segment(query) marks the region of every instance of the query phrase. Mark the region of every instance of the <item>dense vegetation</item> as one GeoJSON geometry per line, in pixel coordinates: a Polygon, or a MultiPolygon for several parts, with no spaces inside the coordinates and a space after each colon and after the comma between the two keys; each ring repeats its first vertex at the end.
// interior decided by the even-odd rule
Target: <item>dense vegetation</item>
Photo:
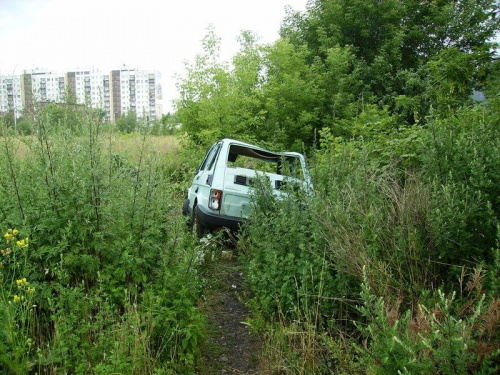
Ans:
{"type": "MultiPolygon", "coordinates": [[[[353,1],[311,0],[307,14],[289,14],[282,27],[282,37],[272,45],[259,45],[257,37],[250,32],[243,32],[240,37],[241,48],[229,64],[218,60],[219,40],[212,29],[203,41],[204,52],[186,67],[186,74],[179,79],[178,117],[185,130],[198,140],[210,141],[222,135],[227,136],[247,135],[259,140],[274,140],[276,145],[301,150],[303,142],[308,148],[313,144],[321,129],[329,128],[337,138],[368,137],[396,130],[404,126],[425,125],[430,115],[446,117],[459,107],[470,104],[472,89],[485,89],[494,67],[491,39],[499,29],[498,0],[439,1],[357,0],[353,1]]],[[[498,91],[498,84],[491,88],[493,97],[498,91]]]]}
{"type": "Polygon", "coordinates": [[[500,171],[500,61],[494,58],[493,35],[499,30],[498,1],[363,1],[311,0],[306,14],[289,14],[282,27],[282,38],[272,45],[259,45],[255,36],[245,31],[241,36],[241,49],[230,64],[218,61],[218,39],[211,29],[204,41],[205,52],[187,67],[187,75],[179,80],[178,116],[192,140],[203,145],[223,136],[251,140],[275,149],[289,148],[309,153],[316,191],[314,198],[291,192],[291,197],[277,202],[267,189],[256,192],[252,217],[239,241],[253,293],[254,326],[268,338],[268,372],[305,373],[495,373],[500,370],[500,171]],[[488,101],[477,103],[472,99],[473,89],[483,90],[488,101]]]}
{"type": "Polygon", "coordinates": [[[191,158],[178,151],[179,142],[172,138],[154,138],[143,133],[130,136],[117,134],[112,124],[103,124],[94,110],[78,106],[50,106],[37,109],[36,116],[24,115],[32,136],[17,136],[4,120],[0,118],[0,225],[2,229],[2,242],[0,246],[0,374],[44,373],[87,373],[104,374],[185,373],[193,369],[199,354],[198,343],[203,331],[203,317],[196,307],[201,290],[198,270],[202,257],[178,212],[180,199],[191,158]]]}
{"type": "Polygon", "coordinates": [[[360,372],[365,368],[376,373],[465,373],[469,372],[494,373],[499,370],[500,320],[499,186],[500,119],[497,110],[478,107],[463,110],[447,120],[431,120],[427,127],[375,141],[341,141],[326,133],[313,161],[316,193],[313,198],[297,195],[283,201],[275,201],[269,192],[262,192],[256,196],[252,222],[247,228],[249,236],[242,244],[247,260],[249,278],[255,292],[254,309],[262,317],[257,326],[277,331],[272,347],[283,347],[283,358],[274,365],[293,373],[360,372]]]}

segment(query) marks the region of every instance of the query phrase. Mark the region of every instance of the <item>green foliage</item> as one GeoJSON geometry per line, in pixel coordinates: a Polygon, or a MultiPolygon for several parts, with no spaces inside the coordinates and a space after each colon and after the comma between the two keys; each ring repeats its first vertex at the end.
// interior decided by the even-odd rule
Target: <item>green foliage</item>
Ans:
{"type": "Polygon", "coordinates": [[[485,87],[486,94],[491,103],[498,108],[500,101],[500,59],[497,58],[491,65],[490,70],[485,87]]]}
{"type": "Polygon", "coordinates": [[[0,285],[2,285],[0,292],[0,367],[15,373],[23,373],[31,366],[30,361],[34,354],[33,319],[35,312],[33,305],[36,290],[23,275],[26,275],[29,240],[26,236],[24,239],[16,228],[10,228],[5,232],[0,250],[0,285]]]}
{"type": "Polygon", "coordinates": [[[247,32],[242,33],[240,41],[242,46],[241,52],[236,55],[233,60],[234,69],[230,72],[228,64],[219,62],[219,40],[216,36],[213,29],[209,29],[208,33],[203,42],[205,54],[197,56],[193,65],[187,65],[187,76],[179,80],[178,85],[181,99],[176,103],[177,109],[177,115],[182,125],[182,129],[186,131],[195,142],[206,146],[223,137],[240,137],[251,129],[260,132],[263,127],[263,119],[265,114],[259,89],[261,77],[260,49],[256,45],[255,37],[247,32]]]}
{"type": "Polygon", "coordinates": [[[179,185],[191,168],[190,159],[181,156],[165,158],[154,149],[146,134],[135,136],[137,157],[114,153],[115,139],[108,124],[102,124],[92,109],[68,106],[59,108],[44,108],[33,124],[36,136],[16,138],[8,128],[1,126],[0,171],[4,177],[0,183],[0,223],[3,228],[20,228],[15,242],[28,236],[29,247],[21,243],[7,252],[2,244],[0,260],[0,313],[2,317],[0,329],[0,347],[5,349],[0,357],[0,372],[26,373],[30,371],[81,373],[152,373],[156,370],[190,372],[199,356],[197,343],[202,334],[203,320],[196,307],[200,282],[197,273],[200,264],[198,252],[191,238],[184,229],[184,222],[177,212],[181,204],[179,185]],[[69,118],[78,118],[77,126],[61,125],[69,118]],[[22,290],[16,288],[23,279],[28,281],[22,290]],[[174,172],[180,164],[188,170],[174,172]],[[28,288],[35,289],[28,300],[28,288]]]}
{"type": "MultiPolygon", "coordinates": [[[[68,102],[64,104],[48,104],[41,107],[38,121],[33,121],[33,125],[37,131],[43,132],[64,131],[69,131],[77,134],[83,130],[82,115],[85,110],[84,106],[68,102]],[[50,130],[46,128],[50,126],[50,130]]],[[[90,115],[90,114],[87,110],[87,114],[90,115]]]]}
{"type": "Polygon", "coordinates": [[[6,126],[8,128],[14,128],[15,122],[14,118],[14,114],[10,112],[9,112],[4,115],[3,115],[1,119],[5,127],[6,126]]]}
{"type": "Polygon", "coordinates": [[[266,50],[265,65],[267,69],[267,78],[263,87],[265,95],[265,107],[267,114],[266,122],[267,136],[273,135],[278,141],[286,147],[301,151],[303,143],[311,144],[314,136],[314,129],[313,124],[317,122],[318,111],[319,107],[320,89],[318,85],[315,68],[310,68],[306,62],[309,54],[306,48],[295,49],[287,40],[280,40],[266,50]]]}
{"type": "Polygon", "coordinates": [[[22,135],[32,135],[33,131],[31,122],[27,119],[22,118],[17,121],[17,132],[22,135]]]}
{"type": "MultiPolygon", "coordinates": [[[[282,37],[289,37],[296,49],[306,45],[310,53],[309,64],[317,66],[316,57],[325,62],[328,58],[328,51],[334,47],[349,48],[357,57],[350,72],[341,76],[357,80],[356,84],[346,88],[345,93],[352,94],[350,104],[360,100],[379,105],[389,105],[392,111],[410,124],[424,120],[431,107],[447,109],[447,105],[466,102],[474,86],[479,86],[484,82],[491,59],[492,38],[498,29],[497,0],[455,2],[451,1],[428,2],[412,1],[356,1],[320,0],[311,2],[308,12],[302,16],[291,14],[285,21],[281,31],[282,37]],[[402,95],[414,104],[411,112],[400,110],[394,100],[402,95]]],[[[323,115],[331,113],[332,104],[326,102],[323,115]]],[[[326,65],[322,72],[329,73],[330,68],[326,65]]]]}
{"type": "Polygon", "coordinates": [[[425,124],[430,116],[447,116],[471,101],[470,96],[475,88],[491,87],[487,95],[497,96],[490,76],[497,70],[492,59],[494,44],[491,40],[498,28],[497,0],[455,2],[450,0],[435,2],[358,0],[349,2],[337,0],[312,1],[306,14],[289,14],[281,29],[282,38],[270,45],[258,45],[256,37],[246,31],[240,36],[241,50],[230,63],[219,62],[219,40],[211,28],[204,41],[204,54],[198,56],[193,64],[186,67],[187,74],[177,82],[181,97],[177,104],[178,115],[184,130],[198,143],[210,144],[218,137],[252,137],[259,141],[274,139],[277,145],[298,151],[313,146],[317,132],[324,128],[330,128],[336,136],[348,138],[361,133],[351,125],[362,117],[379,111],[393,120],[401,127],[425,124]]]}
{"type": "Polygon", "coordinates": [[[150,134],[155,135],[173,135],[178,129],[179,121],[176,116],[170,113],[165,114],[167,115],[162,115],[161,119],[154,122],[150,130],[150,134]]]}
{"type": "Polygon", "coordinates": [[[399,312],[397,306],[387,305],[382,297],[376,297],[369,287],[367,282],[363,282],[361,296],[363,304],[360,308],[361,315],[366,321],[357,323],[357,327],[366,339],[364,346],[359,348],[361,363],[366,366],[370,373],[383,374],[387,373],[422,374],[462,374],[474,372],[483,373],[494,373],[499,370],[497,361],[500,353],[488,346],[489,337],[484,328],[484,323],[491,308],[498,309],[498,301],[492,301],[489,308],[484,295],[475,297],[474,304],[468,302],[465,306],[461,306],[454,293],[448,297],[439,290],[434,295],[426,297],[426,301],[413,311],[399,312]]]}
{"type": "MultiPolygon", "coordinates": [[[[498,326],[498,246],[497,242],[498,210],[498,113],[488,105],[460,109],[455,116],[444,119],[429,119],[425,127],[399,127],[389,113],[368,105],[352,125],[353,137],[348,140],[337,136],[328,128],[320,130],[318,149],[311,160],[315,194],[312,198],[273,199],[270,193],[255,192],[256,209],[247,228],[250,241],[245,250],[248,257],[249,277],[255,292],[255,311],[272,322],[281,321],[274,338],[283,343],[278,332],[302,331],[314,348],[331,345],[331,358],[324,356],[320,366],[330,369],[338,360],[339,343],[334,340],[339,330],[346,337],[356,338],[361,333],[369,345],[359,352],[361,367],[367,366],[374,372],[434,373],[439,372],[494,371],[499,337],[495,332],[498,326]],[[450,298],[457,289],[456,279],[464,280],[464,270],[483,266],[487,276],[483,284],[482,275],[469,285],[484,285],[485,289],[464,288],[465,281],[460,282],[460,300],[450,298]],[[360,292],[369,309],[359,311],[352,306],[360,292]],[[415,331],[415,323],[429,321],[425,332],[415,331]],[[471,350],[463,352],[464,341],[471,350]],[[484,292],[489,299],[479,300],[484,292]],[[303,297],[315,295],[316,301],[303,297]],[[478,325],[490,330],[477,330],[478,325]],[[314,329],[309,329],[312,320],[314,329]]],[[[309,353],[287,343],[282,349],[283,358],[307,360],[309,353]]],[[[354,357],[354,339],[347,344],[346,355],[354,357]]]]}
{"type": "Polygon", "coordinates": [[[252,244],[248,253],[248,277],[251,284],[256,293],[255,302],[259,308],[259,312],[265,316],[277,316],[278,312],[291,317],[300,317],[302,313],[321,301],[325,310],[328,308],[327,303],[321,300],[324,292],[325,285],[331,285],[331,270],[324,260],[324,254],[316,252],[318,239],[314,237],[310,213],[307,207],[307,196],[299,192],[293,193],[288,197],[278,200],[273,196],[271,191],[263,187],[255,193],[250,219],[253,224],[248,226],[248,234],[252,244]]]}
{"type": "Polygon", "coordinates": [[[461,52],[458,48],[450,48],[440,52],[435,58],[430,59],[427,65],[429,81],[430,86],[426,94],[430,97],[430,102],[435,103],[436,109],[440,112],[445,112],[450,109],[454,109],[466,103],[472,92],[475,82],[475,76],[474,71],[478,63],[473,55],[465,54],[461,52]]]}
{"type": "Polygon", "coordinates": [[[198,144],[213,142],[216,138],[231,137],[261,141],[274,140],[275,147],[311,151],[315,197],[303,197],[294,193],[277,199],[268,189],[257,186],[250,223],[245,228],[248,238],[243,241],[250,284],[255,292],[253,307],[264,328],[274,327],[269,336],[283,354],[282,366],[298,373],[334,371],[334,363],[352,372],[366,365],[374,372],[442,373],[489,372],[499,338],[495,333],[486,340],[476,327],[486,320],[496,323],[495,303],[469,295],[453,301],[453,291],[464,270],[484,265],[487,275],[485,293],[495,299],[499,289],[497,230],[500,217],[499,141],[498,61],[493,61],[493,37],[498,30],[498,0],[465,1],[361,1],[319,0],[309,2],[307,13],[289,13],[281,29],[281,39],[270,45],[260,47],[249,33],[241,34],[242,49],[230,64],[218,62],[218,40],[211,30],[204,42],[205,52],[187,70],[187,75],[180,83],[181,99],[177,104],[179,118],[189,137],[198,144]],[[339,352],[356,359],[353,342],[361,335],[367,340],[366,350],[360,352],[359,367],[349,367],[338,360],[339,352]],[[473,107],[471,90],[484,88],[488,102],[473,107]],[[429,322],[424,333],[413,327],[419,317],[429,322]],[[353,339],[342,346],[335,339],[338,331],[353,339]],[[353,306],[361,291],[366,308],[360,311],[353,306]],[[304,345],[296,345],[293,332],[300,332],[304,345]],[[389,315],[388,308],[397,315],[398,323],[389,315]],[[465,342],[470,350],[459,350],[465,342]],[[481,315],[486,308],[491,317],[481,315]]]}
{"type": "Polygon", "coordinates": [[[463,109],[457,115],[444,120],[437,120],[431,123],[428,131],[422,134],[422,144],[418,151],[421,156],[422,166],[425,176],[431,187],[431,195],[432,209],[431,218],[437,250],[440,254],[440,259],[445,263],[457,264],[484,262],[489,265],[492,261],[491,249],[495,247],[496,226],[500,217],[500,192],[499,188],[500,174],[497,165],[500,150],[498,120],[498,114],[486,107],[478,106],[472,109],[463,109]]]}
{"type": "Polygon", "coordinates": [[[134,111],[130,111],[125,114],[126,115],[120,117],[116,122],[116,126],[118,130],[119,131],[123,133],[131,133],[135,131],[138,127],[137,117],[135,112],[134,111]]]}

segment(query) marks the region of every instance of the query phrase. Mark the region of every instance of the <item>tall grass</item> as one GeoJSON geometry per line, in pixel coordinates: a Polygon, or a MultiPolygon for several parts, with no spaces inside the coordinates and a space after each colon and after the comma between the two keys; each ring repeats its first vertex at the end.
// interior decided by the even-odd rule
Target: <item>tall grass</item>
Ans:
{"type": "Polygon", "coordinates": [[[185,184],[183,175],[171,172],[180,168],[189,168],[189,162],[177,151],[178,141],[169,137],[149,137],[144,130],[136,136],[117,136],[110,124],[102,124],[91,109],[69,108],[64,110],[78,112],[64,117],[69,120],[54,121],[49,108],[40,110],[32,120],[33,136],[18,137],[0,120],[0,226],[5,234],[0,261],[0,372],[5,373],[154,373],[185,372],[194,366],[198,353],[197,343],[202,332],[202,318],[196,307],[200,284],[197,272],[199,258],[191,236],[186,232],[183,219],[179,215],[179,192],[185,184]],[[17,237],[8,240],[14,230],[17,237]]]}

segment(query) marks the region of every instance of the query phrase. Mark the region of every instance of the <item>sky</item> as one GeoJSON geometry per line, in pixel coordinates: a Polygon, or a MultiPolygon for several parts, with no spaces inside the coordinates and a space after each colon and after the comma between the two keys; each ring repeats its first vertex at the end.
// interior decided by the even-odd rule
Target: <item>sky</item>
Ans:
{"type": "Polygon", "coordinates": [[[185,62],[193,62],[196,55],[202,52],[201,41],[207,32],[207,28],[212,25],[217,36],[221,37],[221,58],[228,61],[238,50],[237,38],[243,30],[250,30],[258,36],[260,43],[271,43],[278,39],[280,25],[286,14],[285,7],[290,6],[293,10],[305,12],[307,0],[0,0],[0,75],[20,74],[25,70],[38,68],[60,73],[82,68],[93,68],[105,72],[125,65],[147,70],[159,70],[162,75],[163,100],[164,112],[171,110],[171,100],[177,97],[175,75],[182,75],[185,71],[185,62]]]}

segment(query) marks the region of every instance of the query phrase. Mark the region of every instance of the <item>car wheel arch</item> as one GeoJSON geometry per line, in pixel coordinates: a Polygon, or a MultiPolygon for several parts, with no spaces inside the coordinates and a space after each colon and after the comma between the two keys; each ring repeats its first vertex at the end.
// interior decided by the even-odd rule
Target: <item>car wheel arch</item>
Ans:
{"type": "Polygon", "coordinates": [[[192,233],[197,235],[197,237],[202,238],[205,233],[206,228],[205,227],[201,222],[197,214],[197,201],[195,198],[195,201],[193,205],[193,209],[191,221],[191,229],[192,233]]]}

